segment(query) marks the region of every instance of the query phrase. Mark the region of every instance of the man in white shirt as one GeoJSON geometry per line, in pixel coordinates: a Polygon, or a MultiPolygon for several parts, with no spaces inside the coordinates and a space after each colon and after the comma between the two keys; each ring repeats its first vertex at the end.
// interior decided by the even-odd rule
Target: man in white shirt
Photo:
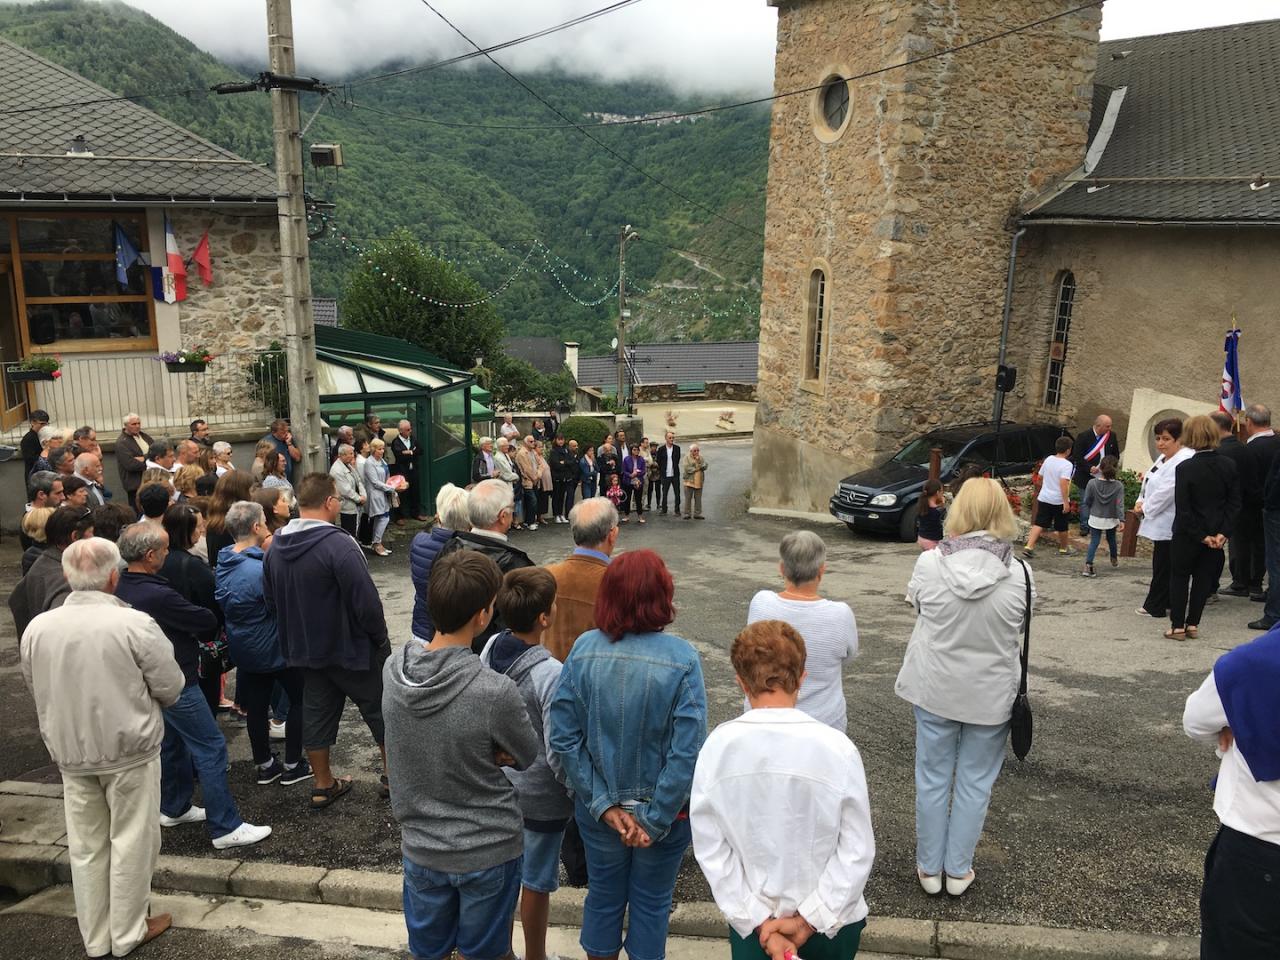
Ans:
{"type": "Polygon", "coordinates": [[[1057,532],[1059,543],[1058,554],[1065,555],[1069,553],[1069,534],[1066,508],[1070,500],[1070,489],[1074,467],[1071,460],[1072,439],[1064,436],[1058,438],[1055,447],[1055,455],[1044,460],[1040,468],[1041,487],[1037,497],[1037,512],[1023,552],[1024,557],[1030,558],[1034,557],[1034,547],[1043,532],[1051,528],[1057,532]]]}
{"type": "Polygon", "coordinates": [[[505,413],[503,422],[500,426],[500,433],[501,437],[507,439],[509,443],[514,442],[519,438],[520,434],[519,428],[514,424],[512,414],[505,413]]]}
{"type": "Polygon", "coordinates": [[[176,460],[176,456],[173,446],[166,441],[160,440],[152,443],[147,450],[147,458],[144,465],[144,469],[162,469],[172,474],[177,472],[180,468],[176,460]]]}
{"type": "Polygon", "coordinates": [[[847,737],[795,708],[805,665],[805,645],[797,630],[780,621],[767,619],[748,626],[734,641],[730,654],[738,682],[753,709],[719,726],[707,739],[697,759],[689,807],[694,851],[718,906],[729,921],[732,957],[782,958],[808,944],[805,955],[813,960],[848,958],[855,954],[868,911],[863,892],[876,853],[861,755],[847,737]]]}
{"type": "Polygon", "coordinates": [[[1185,732],[1195,740],[1216,745],[1221,761],[1215,785],[1214,810],[1222,825],[1207,854],[1201,898],[1201,960],[1259,960],[1280,956],[1280,912],[1277,908],[1277,887],[1280,882],[1280,716],[1275,709],[1276,690],[1280,688],[1280,630],[1273,631],[1220,657],[1204,682],[1186,701],[1183,722],[1185,732]]]}

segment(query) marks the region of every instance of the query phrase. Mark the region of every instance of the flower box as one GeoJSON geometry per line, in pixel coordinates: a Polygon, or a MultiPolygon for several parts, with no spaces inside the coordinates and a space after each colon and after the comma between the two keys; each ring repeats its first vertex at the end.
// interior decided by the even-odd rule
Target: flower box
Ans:
{"type": "Polygon", "coordinates": [[[5,371],[6,378],[11,382],[55,381],[54,371],[50,371],[31,369],[11,369],[5,371]]]}
{"type": "Polygon", "coordinates": [[[201,373],[206,370],[207,364],[195,362],[165,362],[166,369],[172,373],[201,373]]]}

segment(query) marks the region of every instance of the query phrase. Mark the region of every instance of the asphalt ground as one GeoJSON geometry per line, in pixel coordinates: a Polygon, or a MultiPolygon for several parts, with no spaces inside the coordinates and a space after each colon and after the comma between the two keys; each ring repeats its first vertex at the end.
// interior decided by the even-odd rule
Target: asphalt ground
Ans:
{"type": "MultiPolygon", "coordinates": [[[[873,913],[906,917],[1124,930],[1190,936],[1198,930],[1198,895],[1203,856],[1217,826],[1208,782],[1217,768],[1213,752],[1184,738],[1180,721],[1183,702],[1222,652],[1252,637],[1243,624],[1256,616],[1255,604],[1227,598],[1208,607],[1199,641],[1170,642],[1160,636],[1166,625],[1134,614],[1147,590],[1148,562],[1125,559],[1117,571],[1104,564],[1096,581],[1079,577],[1081,557],[1060,558],[1042,550],[1033,564],[1039,593],[1032,647],[1031,692],[1036,722],[1035,746],[1027,763],[1010,757],[996,785],[975,864],[979,880],[961,900],[927,899],[914,880],[913,727],[910,707],[892,692],[915,615],[902,598],[917,548],[820,524],[829,549],[825,595],[850,602],[858,619],[862,652],[845,670],[851,737],[861,751],[868,777],[878,853],[866,896],[873,913]]],[[[703,444],[711,465],[704,522],[654,516],[644,528],[633,521],[624,528],[620,549],[655,548],[673,570],[679,614],[671,629],[690,640],[703,656],[712,726],[741,709],[726,653],[756,589],[778,587],[776,541],[804,522],[747,515],[750,446],[741,441],[703,444]]],[[[233,790],[246,820],[271,824],[276,832],[263,844],[227,853],[239,859],[371,869],[398,870],[400,837],[387,805],[376,798],[377,753],[354,708],[347,709],[334,768],[357,776],[357,789],[327,812],[308,811],[306,786],[261,788],[253,784],[244,727],[224,723],[231,749],[233,790]]],[[[34,709],[19,676],[12,625],[0,624],[0,778],[13,777],[47,763],[35,725],[34,709]]],[[[396,644],[408,639],[412,594],[405,555],[410,528],[398,528],[391,557],[370,560],[396,644]]],[[[516,537],[537,563],[561,558],[571,547],[567,526],[551,526],[516,537]]],[[[164,853],[218,857],[198,825],[165,831],[164,853]]],[[[690,857],[676,889],[679,900],[710,899],[705,882],[690,857]]],[[[0,559],[4,589],[16,579],[16,543],[6,540],[0,559]]]]}

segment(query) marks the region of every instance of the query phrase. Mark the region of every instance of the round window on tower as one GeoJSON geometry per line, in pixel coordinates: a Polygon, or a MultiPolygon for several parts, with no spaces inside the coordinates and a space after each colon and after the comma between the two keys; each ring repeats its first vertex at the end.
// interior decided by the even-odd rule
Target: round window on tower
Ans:
{"type": "Polygon", "coordinates": [[[813,106],[815,135],[823,142],[832,142],[841,136],[848,124],[851,114],[850,91],[849,84],[842,73],[836,72],[828,75],[815,92],[813,106]]]}

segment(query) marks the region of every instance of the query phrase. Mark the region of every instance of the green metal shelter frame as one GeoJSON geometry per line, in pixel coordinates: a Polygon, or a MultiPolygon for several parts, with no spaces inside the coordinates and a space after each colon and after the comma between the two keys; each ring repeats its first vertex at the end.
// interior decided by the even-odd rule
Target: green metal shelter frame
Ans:
{"type": "Polygon", "coordinates": [[[470,470],[474,455],[472,422],[492,419],[489,393],[478,386],[472,373],[458,369],[407,341],[353,330],[316,326],[317,372],[322,416],[332,431],[343,425],[357,426],[368,414],[379,414],[385,429],[394,429],[400,419],[409,419],[423,452],[410,480],[419,493],[418,499],[424,512],[435,513],[435,495],[447,481],[465,487],[470,481],[470,470]]]}

